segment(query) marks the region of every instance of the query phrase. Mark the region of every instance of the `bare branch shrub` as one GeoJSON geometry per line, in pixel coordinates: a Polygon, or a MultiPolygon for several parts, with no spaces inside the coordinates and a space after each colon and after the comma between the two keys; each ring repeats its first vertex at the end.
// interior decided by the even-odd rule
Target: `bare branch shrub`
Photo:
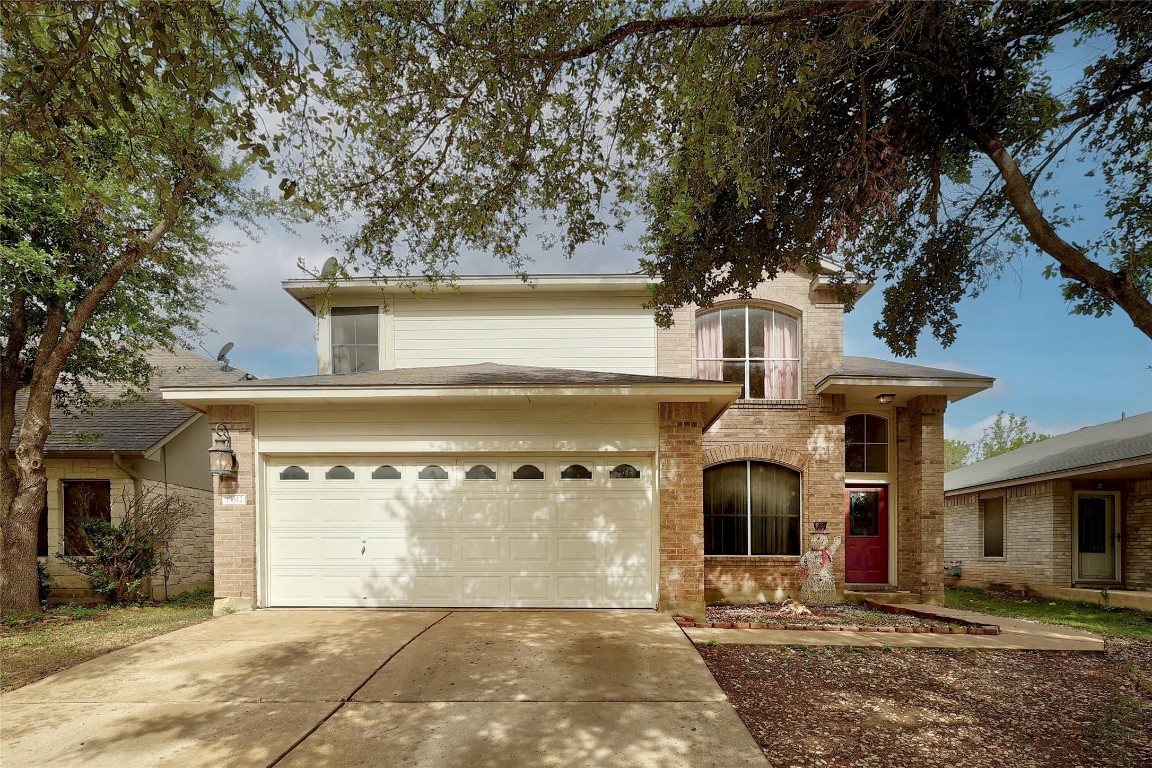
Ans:
{"type": "Polygon", "coordinates": [[[165,493],[163,489],[145,487],[137,494],[125,488],[121,497],[124,516],[117,524],[97,518],[85,519],[79,527],[89,555],[60,554],[56,556],[86,578],[93,592],[101,595],[111,602],[140,602],[148,598],[148,581],[163,565],[161,553],[183,523],[197,512],[191,499],[177,493],[165,493]]]}

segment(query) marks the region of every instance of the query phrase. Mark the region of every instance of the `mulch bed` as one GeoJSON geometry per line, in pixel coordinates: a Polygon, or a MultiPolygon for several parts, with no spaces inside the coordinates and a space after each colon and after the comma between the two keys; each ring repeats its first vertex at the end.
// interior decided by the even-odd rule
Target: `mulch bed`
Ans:
{"type": "Polygon", "coordinates": [[[871,766],[898,768],[938,766],[1061,766],[1152,766],[1152,641],[1109,639],[1104,653],[921,649],[724,645],[696,646],[773,766],[871,766]]]}
{"type": "Polygon", "coordinates": [[[781,624],[818,627],[826,625],[841,626],[920,627],[947,625],[961,626],[961,622],[952,622],[945,618],[931,620],[918,617],[875,610],[856,604],[845,604],[820,607],[808,606],[812,613],[796,616],[780,613],[781,604],[768,603],[751,605],[720,605],[707,607],[708,622],[737,623],[781,624]]]}

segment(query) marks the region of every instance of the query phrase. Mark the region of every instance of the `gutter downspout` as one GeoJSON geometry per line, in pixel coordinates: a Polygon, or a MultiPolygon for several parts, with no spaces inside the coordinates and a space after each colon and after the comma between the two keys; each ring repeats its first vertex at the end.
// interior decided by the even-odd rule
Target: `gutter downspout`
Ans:
{"type": "Polygon", "coordinates": [[[142,478],[137,472],[124,462],[120,454],[113,452],[112,457],[114,465],[131,478],[133,482],[135,497],[139,497],[142,492],[142,478]]]}

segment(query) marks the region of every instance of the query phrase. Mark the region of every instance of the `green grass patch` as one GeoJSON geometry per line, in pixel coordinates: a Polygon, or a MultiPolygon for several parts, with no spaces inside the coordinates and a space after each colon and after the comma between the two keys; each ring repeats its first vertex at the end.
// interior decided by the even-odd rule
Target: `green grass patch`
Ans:
{"type": "Polygon", "coordinates": [[[1152,640],[1152,613],[1132,609],[1118,608],[1078,601],[1027,597],[1010,593],[994,592],[964,588],[949,588],[945,593],[945,603],[947,607],[1013,618],[1067,626],[1100,634],[1105,636],[1152,640]]]}
{"type": "Polygon", "coordinates": [[[212,612],[212,595],[209,589],[178,595],[163,603],[139,605],[85,607],[74,605],[53,606],[41,613],[7,616],[0,623],[0,692],[6,692],[106,653],[208,619],[212,612]]]}

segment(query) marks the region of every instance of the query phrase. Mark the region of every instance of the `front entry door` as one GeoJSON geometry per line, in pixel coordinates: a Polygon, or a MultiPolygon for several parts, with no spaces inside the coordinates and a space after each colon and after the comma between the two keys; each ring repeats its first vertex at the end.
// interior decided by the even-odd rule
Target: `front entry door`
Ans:
{"type": "Polygon", "coordinates": [[[887,487],[852,487],[846,489],[845,553],[846,565],[845,582],[856,584],[871,584],[888,583],[888,557],[889,549],[887,495],[887,487]]]}
{"type": "Polygon", "coordinates": [[[1118,536],[1115,496],[1111,494],[1077,493],[1076,498],[1077,579],[1088,581],[1116,581],[1118,576],[1116,543],[1118,536]]]}

